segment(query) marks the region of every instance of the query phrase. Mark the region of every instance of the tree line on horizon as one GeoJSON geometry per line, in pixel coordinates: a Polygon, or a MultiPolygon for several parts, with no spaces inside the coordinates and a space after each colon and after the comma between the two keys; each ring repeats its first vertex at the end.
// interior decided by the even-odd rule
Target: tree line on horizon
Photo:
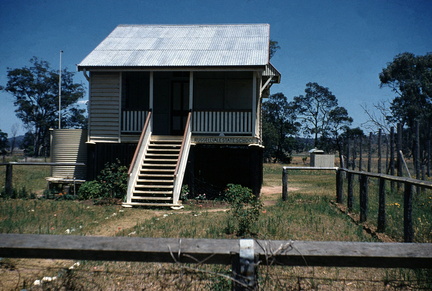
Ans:
{"type": "MultiPolygon", "coordinates": [[[[366,136],[360,127],[350,128],[353,121],[344,107],[338,106],[338,100],[329,89],[318,84],[310,82],[306,84],[305,94],[293,97],[291,101],[282,93],[273,94],[262,105],[263,119],[263,141],[265,148],[264,155],[267,161],[287,163],[291,161],[293,152],[305,152],[315,147],[331,153],[338,153],[342,155],[348,140],[359,141],[366,136]]],[[[411,158],[415,150],[414,140],[417,120],[419,125],[420,164],[430,163],[432,132],[432,53],[418,56],[407,52],[398,55],[379,73],[380,87],[389,87],[397,96],[387,104],[383,103],[373,104],[378,114],[371,114],[367,108],[363,108],[369,119],[367,126],[372,127],[376,132],[380,128],[384,134],[389,134],[391,127],[401,124],[404,129],[404,154],[411,158]]]]}
{"type": "MultiPolygon", "coordinates": [[[[289,162],[293,153],[318,148],[328,152],[342,152],[343,141],[348,138],[354,139],[364,136],[363,129],[350,127],[353,121],[344,107],[339,106],[337,98],[329,89],[315,82],[308,82],[303,95],[295,96],[290,100],[282,93],[272,94],[262,105],[262,115],[263,141],[265,148],[265,159],[277,162],[289,162]]],[[[397,96],[386,106],[382,104],[373,104],[380,116],[372,115],[364,108],[369,117],[369,121],[375,129],[381,128],[386,132],[390,126],[399,122],[403,125],[408,136],[414,134],[415,121],[420,119],[420,142],[423,146],[422,157],[430,161],[426,149],[432,138],[432,53],[418,56],[411,53],[401,53],[389,62],[379,75],[380,87],[389,87],[397,96]]],[[[59,71],[51,68],[48,62],[33,57],[30,61],[31,66],[14,69],[8,68],[7,73],[8,83],[4,86],[0,86],[0,91],[9,92],[14,98],[16,116],[21,119],[27,130],[22,146],[28,156],[39,156],[49,154],[49,128],[58,128],[58,113],[59,71]]],[[[61,128],[87,128],[85,109],[79,108],[78,101],[86,95],[84,85],[73,82],[74,73],[63,68],[61,84],[62,97],[61,128]]],[[[5,154],[8,147],[8,135],[0,129],[0,154],[5,154]]],[[[275,40],[271,42],[270,49],[272,57],[280,47],[275,40]]]]}

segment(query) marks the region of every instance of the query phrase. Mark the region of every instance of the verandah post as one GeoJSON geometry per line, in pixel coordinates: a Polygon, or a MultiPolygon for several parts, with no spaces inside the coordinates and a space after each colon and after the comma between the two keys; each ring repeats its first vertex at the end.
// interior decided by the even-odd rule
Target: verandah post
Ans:
{"type": "Polygon", "coordinates": [[[285,201],[287,200],[288,192],[288,169],[284,168],[283,167],[282,180],[282,200],[285,201]]]}

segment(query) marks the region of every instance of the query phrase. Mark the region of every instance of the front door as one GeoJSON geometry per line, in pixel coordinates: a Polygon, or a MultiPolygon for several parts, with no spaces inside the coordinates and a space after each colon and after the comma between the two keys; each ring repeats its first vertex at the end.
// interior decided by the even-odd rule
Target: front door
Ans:
{"type": "Polygon", "coordinates": [[[172,81],[171,100],[171,135],[183,135],[186,123],[189,110],[189,81],[183,81],[172,81]]]}

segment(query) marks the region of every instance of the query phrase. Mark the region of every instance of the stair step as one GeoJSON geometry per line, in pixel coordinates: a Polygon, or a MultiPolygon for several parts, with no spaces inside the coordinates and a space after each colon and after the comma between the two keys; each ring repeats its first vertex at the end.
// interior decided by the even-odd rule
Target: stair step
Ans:
{"type": "Polygon", "coordinates": [[[133,192],[135,193],[133,194],[146,194],[163,195],[172,195],[173,193],[173,191],[168,191],[162,190],[164,191],[154,190],[151,191],[147,190],[136,190],[136,188],[133,192]]]}
{"type": "Polygon", "coordinates": [[[159,174],[140,174],[138,175],[138,179],[149,178],[147,179],[156,178],[169,178],[173,179],[174,177],[174,175],[168,174],[163,174],[157,173],[159,174]]]}
{"type": "Polygon", "coordinates": [[[165,159],[159,158],[161,159],[156,158],[152,158],[148,159],[147,158],[144,160],[144,164],[146,161],[155,162],[177,162],[178,159],[165,159]]]}
{"type": "Polygon", "coordinates": [[[178,158],[179,155],[175,153],[148,153],[147,152],[146,157],[154,157],[152,156],[159,157],[173,157],[178,158]]]}
{"type": "Polygon", "coordinates": [[[125,203],[121,204],[125,207],[132,206],[153,206],[170,207],[177,207],[181,205],[182,205],[179,200],[179,203],[176,204],[172,203],[157,203],[151,202],[153,203],[137,202],[125,203]]]}
{"type": "Polygon", "coordinates": [[[157,173],[166,173],[166,175],[173,175],[174,173],[174,169],[141,169],[139,176],[140,175],[145,175],[146,172],[157,173]],[[170,173],[172,174],[169,174],[170,173]]]}
{"type": "Polygon", "coordinates": [[[181,143],[182,141],[182,136],[181,138],[177,138],[169,139],[168,138],[162,139],[153,139],[153,137],[150,141],[150,142],[155,143],[181,143]]]}
{"type": "Polygon", "coordinates": [[[152,197],[136,196],[132,196],[131,200],[171,200],[174,198],[170,197],[152,197]]]}
{"type": "Polygon", "coordinates": [[[171,189],[175,187],[172,185],[135,185],[135,189],[138,188],[143,189],[141,188],[148,189],[159,189],[157,190],[166,189],[171,189]]]}
{"type": "Polygon", "coordinates": [[[152,141],[150,141],[149,146],[155,146],[166,147],[173,146],[177,147],[181,146],[182,141],[176,142],[170,141],[164,142],[156,141],[158,142],[152,141]]]}
{"type": "Polygon", "coordinates": [[[142,165],[142,169],[148,167],[152,167],[167,168],[171,168],[176,166],[176,164],[155,164],[145,163],[142,165]]]}
{"type": "Polygon", "coordinates": [[[178,149],[155,149],[157,148],[150,149],[150,147],[147,151],[147,154],[151,154],[152,153],[156,154],[163,153],[168,153],[166,154],[171,153],[177,155],[178,155],[180,151],[179,147],[178,149]]]}
{"type": "Polygon", "coordinates": [[[168,180],[156,179],[139,179],[139,178],[135,181],[138,183],[163,183],[167,184],[165,183],[171,183],[171,184],[175,181],[172,179],[168,180]]]}

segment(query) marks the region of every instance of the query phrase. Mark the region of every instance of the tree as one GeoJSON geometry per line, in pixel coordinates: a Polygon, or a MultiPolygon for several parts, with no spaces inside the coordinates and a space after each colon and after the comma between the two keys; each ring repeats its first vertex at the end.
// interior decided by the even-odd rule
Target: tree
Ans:
{"type": "Polygon", "coordinates": [[[305,91],[306,94],[294,97],[294,101],[295,107],[303,121],[303,129],[306,134],[310,134],[314,136],[314,146],[316,147],[320,146],[319,139],[320,137],[322,142],[321,147],[330,138],[336,137],[339,133],[343,126],[351,124],[353,120],[348,115],[347,110],[343,107],[339,107],[337,99],[328,88],[321,86],[316,83],[307,83],[305,91]]]}
{"type": "MultiPolygon", "coordinates": [[[[49,62],[47,62],[34,57],[30,60],[31,66],[15,69],[8,68],[7,72],[8,82],[4,89],[7,92],[11,93],[15,98],[14,102],[16,115],[20,118],[33,134],[33,145],[34,155],[39,156],[44,148],[49,148],[49,128],[56,128],[58,124],[58,103],[59,75],[57,71],[50,69],[49,62]]],[[[62,125],[75,128],[83,126],[84,115],[85,109],[77,108],[77,101],[84,96],[85,91],[82,84],[78,84],[73,82],[74,73],[62,69],[61,92],[61,97],[62,125]]]]}
{"type": "Polygon", "coordinates": [[[277,51],[278,50],[280,49],[280,46],[279,46],[277,41],[270,40],[269,47],[270,51],[269,54],[269,58],[271,59],[277,51]]]}
{"type": "Polygon", "coordinates": [[[389,119],[406,124],[412,129],[415,120],[419,119],[431,121],[432,117],[432,53],[429,53],[424,56],[415,56],[414,54],[406,52],[396,56],[392,62],[387,64],[387,67],[383,69],[379,76],[381,82],[380,87],[388,87],[397,95],[391,103],[391,110],[393,114],[389,119]]]}
{"type": "Polygon", "coordinates": [[[347,110],[343,107],[338,106],[329,112],[328,133],[326,131],[321,137],[321,141],[322,149],[328,151],[338,150],[340,154],[342,151],[342,140],[339,136],[343,133],[350,127],[347,126],[354,122],[352,118],[348,116],[347,110]]]}
{"type": "Polygon", "coordinates": [[[291,153],[294,140],[292,136],[297,133],[300,124],[296,122],[296,117],[293,104],[289,102],[283,93],[278,93],[271,95],[267,101],[263,103],[262,109],[263,121],[263,142],[266,147],[265,152],[265,156],[268,158],[275,158],[275,161],[285,162],[289,162],[291,158],[291,153]]]}
{"type": "MultiPolygon", "coordinates": [[[[408,141],[414,141],[415,129],[416,122],[419,121],[419,132],[420,150],[419,154],[420,162],[429,166],[431,157],[432,121],[432,53],[428,53],[423,56],[417,56],[411,53],[406,52],[396,56],[382,71],[379,76],[381,82],[380,87],[389,87],[397,96],[392,100],[390,108],[393,115],[388,118],[391,121],[400,123],[409,127],[408,132],[408,141]]],[[[409,142],[409,144],[404,146],[412,147],[412,153],[416,152],[416,147],[413,142],[409,142]]]]}
{"type": "Polygon", "coordinates": [[[8,146],[8,134],[3,132],[0,128],[0,153],[3,155],[7,154],[6,153],[6,149],[8,146]]]}
{"type": "Polygon", "coordinates": [[[362,124],[362,128],[363,127],[371,131],[375,131],[378,129],[382,129],[385,133],[390,134],[390,127],[397,127],[393,120],[389,101],[380,101],[380,102],[372,104],[375,110],[370,110],[366,104],[362,105],[361,106],[364,112],[369,118],[366,122],[362,124]]]}
{"type": "Polygon", "coordinates": [[[10,154],[13,155],[13,152],[15,147],[16,141],[16,137],[18,132],[19,126],[17,123],[14,123],[11,128],[11,132],[12,136],[10,147],[10,154]]]}

